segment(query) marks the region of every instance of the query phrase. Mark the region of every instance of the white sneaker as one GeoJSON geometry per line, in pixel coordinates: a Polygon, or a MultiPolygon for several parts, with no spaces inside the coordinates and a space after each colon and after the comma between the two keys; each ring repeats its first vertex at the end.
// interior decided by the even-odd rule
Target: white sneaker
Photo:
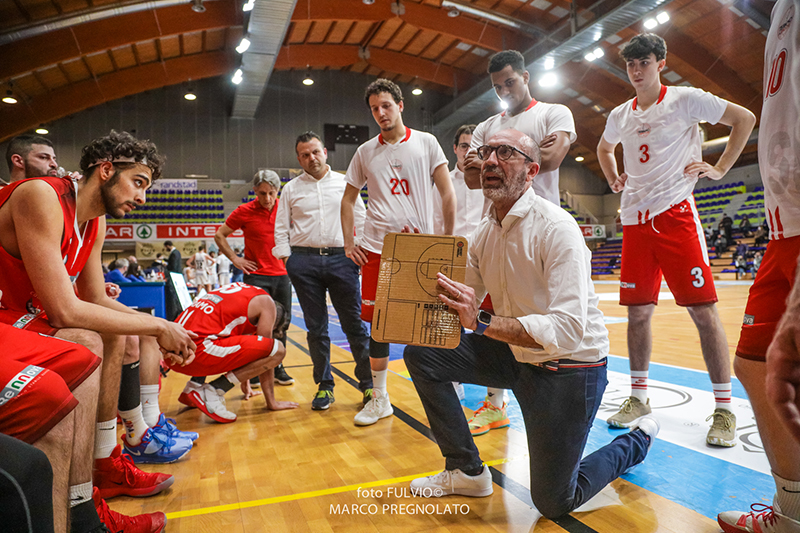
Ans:
{"type": "Polygon", "coordinates": [[[656,438],[660,430],[660,425],[656,418],[651,415],[646,415],[639,419],[638,424],[632,430],[639,429],[651,438],[648,448],[648,454],[653,446],[656,438]]]}
{"type": "Polygon", "coordinates": [[[772,507],[758,503],[751,505],[751,512],[746,513],[737,511],[731,511],[720,513],[717,519],[718,523],[725,533],[800,533],[800,521],[794,520],[782,514],[775,501],[772,507]]]}
{"type": "Polygon", "coordinates": [[[438,474],[412,480],[410,486],[412,495],[427,497],[439,497],[449,495],[460,495],[474,497],[486,497],[493,493],[492,477],[488,466],[484,464],[482,473],[475,476],[469,476],[459,469],[442,471],[438,474]]]}
{"type": "Polygon", "coordinates": [[[203,405],[197,407],[214,420],[220,423],[229,423],[236,420],[237,415],[227,410],[223,391],[219,391],[209,384],[204,384],[199,392],[203,405]]]}
{"type": "Polygon", "coordinates": [[[393,412],[393,408],[391,404],[388,396],[377,389],[373,389],[371,398],[359,413],[355,416],[354,421],[355,425],[360,426],[365,426],[375,424],[379,419],[392,416],[393,412]]]}

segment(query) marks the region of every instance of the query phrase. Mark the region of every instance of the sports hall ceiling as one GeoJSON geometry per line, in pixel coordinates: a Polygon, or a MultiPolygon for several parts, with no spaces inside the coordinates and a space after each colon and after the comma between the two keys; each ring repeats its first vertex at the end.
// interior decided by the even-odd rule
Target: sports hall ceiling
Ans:
{"type": "MultiPolygon", "coordinates": [[[[546,72],[540,68],[532,71],[531,90],[537,99],[569,105],[575,117],[579,137],[569,156],[584,156],[584,165],[599,175],[594,150],[604,127],[607,111],[633,95],[618,55],[619,46],[644,29],[643,22],[665,10],[671,19],[654,29],[668,42],[668,68],[663,75],[665,83],[698,86],[760,113],[764,42],[772,3],[765,0],[523,0],[343,0],[297,0],[290,20],[277,21],[278,28],[287,28],[273,70],[340,70],[385,77],[456,97],[458,105],[474,103],[491,86],[485,71],[489,54],[510,48],[524,52],[529,63],[541,62],[550,50],[562,50],[555,72],[559,79],[554,87],[542,88],[537,81],[546,72]],[[606,56],[589,63],[583,56],[599,46],[606,56]],[[586,47],[588,33],[600,39],[586,47]]],[[[19,101],[17,105],[0,104],[0,142],[42,124],[111,100],[168,85],[217,76],[230,77],[243,61],[235,49],[252,24],[242,8],[245,0],[194,0],[206,9],[195,13],[189,0],[0,0],[0,97],[10,90],[19,101]]],[[[454,110],[434,112],[433,124],[460,119],[454,110]]],[[[727,128],[706,126],[708,139],[727,135],[727,128]]],[[[754,142],[742,157],[743,163],[755,161],[754,142]]],[[[498,111],[495,102],[490,110],[483,105],[482,116],[498,111]]],[[[261,7],[280,0],[255,0],[261,7]]]]}

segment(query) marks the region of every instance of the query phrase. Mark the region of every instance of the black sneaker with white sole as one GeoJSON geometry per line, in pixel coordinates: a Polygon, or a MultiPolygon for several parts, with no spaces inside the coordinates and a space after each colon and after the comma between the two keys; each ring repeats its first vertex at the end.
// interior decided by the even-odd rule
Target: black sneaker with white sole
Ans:
{"type": "Polygon", "coordinates": [[[281,385],[286,386],[290,385],[294,383],[294,379],[290,376],[288,374],[284,368],[283,364],[281,364],[275,368],[274,373],[275,382],[281,385]]]}

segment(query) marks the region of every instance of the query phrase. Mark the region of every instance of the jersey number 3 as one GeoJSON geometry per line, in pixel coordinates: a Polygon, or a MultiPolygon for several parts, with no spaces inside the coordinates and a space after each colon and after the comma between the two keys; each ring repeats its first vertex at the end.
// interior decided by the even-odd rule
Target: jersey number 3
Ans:
{"type": "Polygon", "coordinates": [[[641,154],[639,161],[641,163],[646,163],[649,161],[650,157],[649,150],[649,146],[646,144],[644,144],[640,146],[639,150],[641,154]]]}
{"type": "Polygon", "coordinates": [[[696,278],[692,281],[692,285],[697,288],[702,288],[705,284],[705,280],[703,276],[703,271],[701,267],[695,267],[691,269],[691,275],[696,278]]]}
{"type": "Polygon", "coordinates": [[[406,179],[402,179],[392,178],[391,181],[392,186],[391,193],[394,195],[398,195],[403,194],[407,196],[410,194],[409,189],[409,184],[406,179]]]}

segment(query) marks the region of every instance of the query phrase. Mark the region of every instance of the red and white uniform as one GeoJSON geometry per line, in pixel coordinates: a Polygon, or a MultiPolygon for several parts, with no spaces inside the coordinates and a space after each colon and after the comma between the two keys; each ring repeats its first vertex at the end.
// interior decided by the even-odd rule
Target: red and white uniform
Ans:
{"type": "Polygon", "coordinates": [[[759,166],[765,191],[765,204],[771,239],[782,239],[800,235],[800,85],[798,81],[800,74],[800,4],[795,0],[777,0],[772,12],[772,22],[765,49],[764,96],[758,140],[759,152],[759,166]]]}
{"type": "MultiPolygon", "coordinates": [[[[527,108],[516,116],[511,116],[505,111],[493,116],[479,124],[473,133],[471,149],[475,150],[481,146],[485,145],[492,136],[500,131],[511,128],[523,132],[538,144],[548,135],[561,131],[567,132],[571,144],[577,140],[573,116],[568,107],[560,104],[551,104],[537,101],[533,99],[527,108]]],[[[548,200],[556,205],[560,205],[559,182],[559,169],[548,172],[540,172],[533,181],[532,186],[536,194],[548,200]]]]}
{"type": "Polygon", "coordinates": [[[350,163],[345,178],[347,183],[359,189],[367,185],[369,198],[367,214],[360,246],[375,253],[381,253],[385,235],[392,232],[400,232],[405,225],[418,228],[423,233],[433,233],[433,205],[432,176],[436,168],[448,162],[436,138],[431,134],[407,128],[405,138],[393,144],[384,141],[380,134],[359,147],[350,163]]]}
{"type": "MultiPolygon", "coordinates": [[[[24,328],[47,333],[56,331],[47,324],[43,309],[37,297],[22,260],[12,256],[0,245],[0,322],[13,325],[18,328],[24,328]]],[[[72,281],[76,279],[85,265],[97,237],[98,219],[88,221],[82,231],[78,226],[76,215],[77,183],[68,178],[45,177],[32,179],[46,181],[58,194],[62,209],[64,227],[61,245],[61,254],[65,268],[72,281]]],[[[20,180],[0,190],[0,209],[17,188],[30,180],[20,180]]]]}
{"type": "MultiPolygon", "coordinates": [[[[481,189],[469,189],[465,182],[463,172],[455,167],[450,174],[457,201],[457,209],[453,235],[463,236],[469,239],[491,204],[484,196],[481,189]]],[[[433,195],[434,201],[434,234],[444,234],[444,217],[441,196],[434,187],[433,195]]]]}
{"type": "Polygon", "coordinates": [[[101,360],[87,349],[75,343],[33,332],[20,330],[0,323],[0,343],[3,353],[0,365],[0,432],[32,444],[47,433],[79,404],[71,392],[85,380],[99,365],[101,360]]]}
{"type": "Polygon", "coordinates": [[[362,319],[368,322],[372,321],[383,240],[388,233],[400,232],[405,225],[418,228],[423,233],[433,234],[434,194],[432,176],[436,168],[449,162],[434,135],[407,128],[405,138],[393,144],[385,142],[381,134],[359,146],[348,168],[345,179],[348,184],[360,189],[366,184],[369,192],[368,208],[361,242],[357,243],[368,251],[368,263],[362,267],[362,319]]]}
{"type": "Polygon", "coordinates": [[[170,365],[172,369],[184,374],[194,376],[203,376],[231,371],[242,367],[251,362],[274,354],[278,348],[273,339],[255,335],[257,327],[248,320],[248,307],[251,299],[269,294],[260,288],[237,282],[215,290],[198,299],[174,321],[198,335],[196,357],[188,366],[170,365]]]}
{"type": "Polygon", "coordinates": [[[287,274],[283,261],[275,257],[272,253],[275,243],[274,232],[279,199],[277,200],[271,211],[261,206],[257,199],[236,208],[227,219],[225,224],[233,230],[243,229],[245,243],[244,258],[257,264],[259,268],[251,274],[269,276],[282,276],[287,274]]]}
{"type": "Polygon", "coordinates": [[[759,133],[759,165],[765,190],[765,201],[770,232],[770,240],[755,282],[750,290],[736,355],[748,359],[764,361],[767,349],[773,338],[776,326],[784,312],[786,299],[793,287],[796,274],[797,258],[800,253],[800,19],[800,0],[778,0],[773,7],[770,29],[765,47],[764,98],[759,133]]]}
{"type": "Polygon", "coordinates": [[[690,197],[697,181],[697,177],[685,176],[684,169],[689,163],[702,161],[699,121],[704,120],[713,124],[717,123],[725,112],[727,101],[699,89],[688,87],[662,86],[658,101],[646,110],[641,109],[635,98],[615,108],[609,115],[603,136],[612,146],[621,142],[623,147],[624,170],[628,177],[622,193],[621,206],[621,220],[623,225],[642,224],[690,197]]]}

